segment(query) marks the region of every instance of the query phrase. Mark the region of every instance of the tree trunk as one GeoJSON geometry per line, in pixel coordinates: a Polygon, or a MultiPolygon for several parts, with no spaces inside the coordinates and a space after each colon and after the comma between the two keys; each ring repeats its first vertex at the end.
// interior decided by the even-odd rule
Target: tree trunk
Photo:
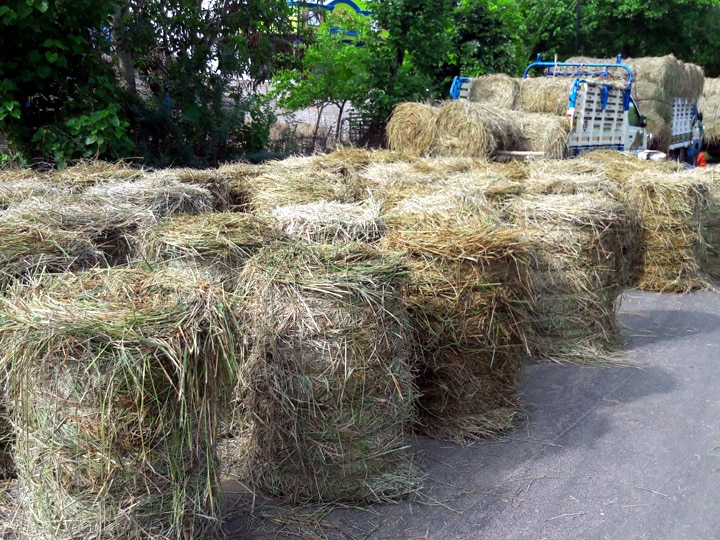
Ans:
{"type": "Polygon", "coordinates": [[[342,119],[344,110],[347,100],[343,100],[339,105],[339,110],[338,115],[335,132],[335,139],[339,141],[341,138],[342,119]]]}
{"type": "Polygon", "coordinates": [[[124,24],[123,20],[128,8],[125,6],[116,8],[112,18],[112,28],[111,33],[112,39],[115,45],[116,54],[121,78],[127,90],[133,94],[137,93],[135,70],[131,50],[125,47],[124,33],[123,28],[124,24]]]}
{"type": "Polygon", "coordinates": [[[318,111],[318,116],[316,122],[312,140],[313,146],[313,152],[314,152],[318,134],[319,130],[320,121],[325,107],[325,102],[323,102],[320,107],[318,111]]]}

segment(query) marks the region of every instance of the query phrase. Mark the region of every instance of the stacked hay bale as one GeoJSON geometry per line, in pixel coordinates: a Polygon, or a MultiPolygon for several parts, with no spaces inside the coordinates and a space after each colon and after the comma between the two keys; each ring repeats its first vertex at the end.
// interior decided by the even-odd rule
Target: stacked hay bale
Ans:
{"type": "Polygon", "coordinates": [[[16,405],[12,410],[17,439],[14,453],[17,467],[20,516],[25,534],[33,538],[147,538],[172,539],[220,537],[221,511],[215,442],[221,403],[228,401],[237,372],[234,340],[240,333],[221,291],[195,273],[175,270],[148,271],[131,268],[118,268],[40,277],[26,285],[15,285],[1,302],[0,349],[5,350],[9,397],[16,405]]]}
{"type": "Polygon", "coordinates": [[[132,239],[134,249],[133,258],[139,261],[156,262],[161,261],[185,265],[197,265],[225,277],[240,270],[245,262],[264,245],[280,239],[281,235],[276,224],[271,221],[252,214],[240,213],[208,213],[199,215],[183,214],[168,217],[139,231],[132,239]]]}
{"type": "Polygon", "coordinates": [[[272,210],[272,214],[279,226],[287,235],[296,240],[314,243],[362,242],[369,243],[376,242],[383,234],[385,230],[385,224],[381,216],[381,206],[371,200],[364,203],[339,203],[322,201],[300,205],[289,205],[279,206],[272,210]]]}
{"type": "Polygon", "coordinates": [[[500,107],[508,109],[517,109],[520,101],[520,88],[519,81],[505,74],[490,74],[472,79],[468,94],[468,100],[474,102],[482,103],[487,105],[500,107]]]}
{"type": "Polygon", "coordinates": [[[711,195],[706,182],[694,175],[665,173],[648,170],[629,177],[619,192],[624,202],[642,217],[642,256],[638,268],[638,287],[644,290],[667,292],[686,292],[695,289],[708,287],[707,277],[700,264],[705,246],[701,231],[707,227],[704,221],[710,215],[717,215],[712,209],[711,195]]]}
{"type": "Polygon", "coordinates": [[[418,352],[417,382],[420,394],[418,401],[418,428],[421,434],[465,444],[479,437],[497,434],[514,426],[521,412],[515,386],[520,373],[520,363],[526,352],[525,339],[528,297],[528,250],[513,231],[488,224],[493,221],[491,204],[482,210],[476,202],[470,207],[453,192],[444,198],[440,195],[407,201],[397,207],[388,222],[392,225],[381,243],[385,248],[406,252],[410,266],[410,279],[404,294],[412,323],[413,341],[418,352]]]}
{"type": "Polygon", "coordinates": [[[409,102],[400,104],[395,107],[386,127],[386,135],[388,146],[391,150],[407,155],[416,157],[428,155],[435,139],[435,122],[440,108],[420,103],[409,102]]]}
{"type": "Polygon", "coordinates": [[[702,95],[699,100],[698,105],[698,110],[703,113],[704,137],[705,143],[714,147],[720,145],[720,78],[705,78],[702,95]]]}
{"type": "MultiPolygon", "coordinates": [[[[660,57],[623,58],[621,62],[631,68],[633,75],[632,97],[638,105],[642,114],[647,117],[647,129],[653,136],[649,144],[650,149],[666,152],[671,141],[673,112],[673,98],[684,98],[696,104],[703,92],[704,76],[702,68],[694,64],[682,62],[671,54],[660,57]]],[[[615,63],[617,59],[571,58],[567,61],[602,62],[615,63]]]]}
{"type": "Polygon", "coordinates": [[[633,279],[629,274],[634,265],[628,264],[627,259],[635,260],[639,244],[640,226],[636,216],[628,212],[625,207],[609,198],[602,198],[580,193],[568,195],[530,195],[508,201],[504,210],[506,219],[522,232],[522,238],[534,247],[531,320],[533,331],[528,340],[534,354],[541,358],[560,361],[585,361],[604,359],[617,345],[618,334],[615,317],[617,298],[633,279]]]}
{"type": "Polygon", "coordinates": [[[398,258],[363,244],[325,245],[296,243],[270,245],[247,262],[240,277],[238,309],[245,318],[247,329],[247,360],[243,363],[238,408],[242,417],[242,435],[223,451],[223,458],[245,484],[295,502],[312,501],[334,502],[396,499],[418,488],[419,475],[407,450],[406,431],[412,421],[415,392],[412,380],[406,318],[398,290],[407,271],[398,258]]]}
{"type": "Polygon", "coordinates": [[[523,78],[519,79],[520,97],[518,109],[525,112],[550,114],[564,117],[567,113],[569,96],[573,79],[566,77],[537,77],[535,78],[523,78]]]}

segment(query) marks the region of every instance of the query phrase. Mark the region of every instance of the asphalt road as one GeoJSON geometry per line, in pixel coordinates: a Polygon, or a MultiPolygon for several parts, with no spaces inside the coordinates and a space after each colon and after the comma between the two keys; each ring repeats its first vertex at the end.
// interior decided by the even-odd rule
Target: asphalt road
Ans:
{"type": "Polygon", "coordinates": [[[273,520],[239,517],[232,524],[235,538],[326,537],[330,538],[543,540],[582,539],[681,539],[704,540],[720,539],[720,292],[705,292],[675,295],[630,291],[624,295],[619,316],[626,338],[622,359],[628,368],[528,363],[521,389],[528,417],[527,423],[498,441],[480,441],[467,448],[423,438],[415,442],[428,477],[417,500],[388,505],[325,510],[320,514],[308,508],[289,515],[256,505],[255,515],[274,516],[273,520]]]}

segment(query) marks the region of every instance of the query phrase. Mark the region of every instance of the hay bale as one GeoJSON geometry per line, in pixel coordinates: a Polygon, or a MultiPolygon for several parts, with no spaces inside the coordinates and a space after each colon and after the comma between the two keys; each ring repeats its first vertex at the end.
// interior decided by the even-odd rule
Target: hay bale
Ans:
{"type": "Polygon", "coordinates": [[[16,280],[25,279],[34,273],[55,272],[84,269],[98,265],[107,264],[104,254],[88,234],[78,231],[66,231],[53,227],[16,221],[0,216],[0,236],[4,239],[0,245],[0,292],[16,280]]]}
{"type": "Polygon", "coordinates": [[[281,235],[275,224],[268,220],[252,214],[230,213],[210,213],[197,215],[181,214],[167,218],[145,228],[136,235],[132,241],[135,249],[134,256],[136,260],[153,262],[164,261],[199,264],[206,268],[225,274],[229,271],[238,271],[246,261],[263,246],[278,239],[281,235]]]}
{"type": "Polygon", "coordinates": [[[535,195],[510,200],[505,208],[507,219],[520,229],[522,239],[532,245],[535,253],[532,263],[532,291],[533,301],[531,313],[532,332],[528,339],[533,353],[540,358],[558,361],[584,361],[605,359],[617,345],[618,334],[615,316],[618,296],[632,281],[639,250],[640,225],[637,217],[619,203],[583,194],[573,195],[535,195]]]}
{"type": "Polygon", "coordinates": [[[468,95],[470,101],[481,103],[488,105],[510,109],[517,109],[520,101],[520,89],[518,80],[511,77],[505,74],[490,74],[472,79],[468,95]]]}
{"type": "Polygon", "coordinates": [[[228,178],[216,169],[199,169],[183,168],[170,171],[175,174],[178,182],[182,184],[191,184],[206,189],[212,196],[214,203],[214,210],[220,212],[228,210],[231,205],[230,188],[228,178]]]}
{"type": "Polygon", "coordinates": [[[247,177],[242,181],[248,203],[246,209],[269,215],[275,207],[290,204],[306,204],[321,201],[336,201],[341,202],[344,182],[343,177],[335,172],[323,170],[313,166],[312,158],[294,158],[280,162],[275,162],[275,167],[266,169],[256,176],[247,177]]]}
{"type": "Polygon", "coordinates": [[[281,229],[290,237],[297,240],[316,243],[361,242],[371,243],[377,241],[385,231],[385,222],[380,216],[381,206],[374,202],[348,204],[320,201],[315,203],[279,206],[272,210],[272,215],[277,221],[281,229]]]}
{"type": "Polygon", "coordinates": [[[99,160],[81,160],[66,168],[55,171],[51,176],[53,182],[62,185],[73,192],[77,192],[101,182],[110,180],[121,181],[129,181],[142,178],[144,174],[142,170],[133,167],[126,163],[122,162],[111,163],[99,160]]]}
{"type": "Polygon", "coordinates": [[[412,419],[415,392],[411,375],[411,359],[407,346],[407,323],[398,292],[406,269],[397,259],[362,244],[326,245],[281,244],[268,246],[247,263],[241,275],[240,309],[246,318],[249,353],[242,369],[239,404],[244,424],[242,439],[223,453],[224,460],[240,462],[239,478],[247,484],[295,502],[316,501],[331,503],[342,501],[394,500],[418,488],[418,475],[406,446],[406,430],[412,419]]]}
{"type": "Polygon", "coordinates": [[[518,79],[520,91],[520,102],[519,109],[526,112],[535,113],[541,113],[564,116],[567,114],[569,96],[572,84],[572,79],[565,77],[538,77],[536,78],[524,78],[518,79]]]}
{"type": "Polygon", "coordinates": [[[664,292],[686,292],[709,287],[707,277],[700,267],[700,253],[704,246],[699,232],[703,227],[701,220],[710,195],[704,182],[693,176],[649,171],[645,171],[629,178],[620,193],[623,202],[640,215],[642,222],[642,256],[639,266],[639,289],[664,292]]]}
{"type": "Polygon", "coordinates": [[[558,116],[550,114],[527,113],[521,112],[514,117],[518,125],[518,131],[523,134],[523,141],[511,150],[522,150],[543,152],[545,158],[554,159],[564,159],[567,155],[567,138],[569,131],[569,124],[565,116],[558,116]]]}
{"type": "Polygon", "coordinates": [[[170,169],[153,172],[135,181],[117,181],[111,180],[93,185],[85,190],[81,195],[86,198],[102,200],[107,204],[116,206],[129,205],[150,212],[157,218],[179,213],[199,214],[213,211],[217,203],[210,190],[205,187],[181,182],[177,174],[170,169]]]}
{"type": "Polygon", "coordinates": [[[412,156],[424,156],[428,154],[435,138],[435,125],[438,114],[440,108],[420,103],[409,102],[396,105],[386,127],[386,135],[389,148],[393,151],[412,156]]]}
{"type": "Polygon", "coordinates": [[[514,120],[515,112],[465,100],[447,101],[441,107],[436,120],[436,138],[432,152],[436,156],[481,158],[488,159],[498,150],[513,150],[524,142],[523,134],[514,120]]]}
{"type": "Polygon", "coordinates": [[[714,280],[720,280],[720,181],[712,171],[706,168],[698,168],[686,173],[693,178],[693,183],[702,186],[702,192],[708,195],[698,199],[697,211],[700,223],[698,232],[700,240],[699,253],[699,264],[702,271],[714,280]]]}
{"type": "Polygon", "coordinates": [[[489,226],[481,214],[468,211],[442,212],[433,206],[408,209],[396,227],[390,229],[382,241],[384,248],[406,252],[410,266],[409,284],[403,292],[412,325],[413,341],[418,352],[417,383],[419,390],[417,428],[422,434],[463,444],[482,436],[495,435],[514,426],[522,414],[515,386],[520,373],[520,363],[526,352],[525,338],[527,313],[527,249],[514,232],[489,226]]]}
{"type": "Polygon", "coordinates": [[[720,78],[706,78],[702,95],[698,103],[698,110],[703,113],[704,139],[707,144],[716,145],[720,142],[720,78]]]}
{"type": "Polygon", "coordinates": [[[0,170],[0,210],[4,210],[9,206],[14,203],[20,202],[28,198],[47,195],[52,196],[59,196],[67,192],[61,186],[54,184],[47,175],[39,174],[29,170],[0,170]]]}
{"type": "Polygon", "coordinates": [[[130,249],[129,237],[137,230],[155,221],[155,217],[150,209],[139,207],[124,201],[119,197],[109,198],[97,197],[87,193],[57,197],[46,196],[29,198],[19,203],[11,205],[2,215],[2,222],[7,230],[19,230],[19,238],[9,241],[15,244],[11,251],[13,260],[17,260],[15,256],[29,248],[28,243],[41,244],[43,253],[51,254],[57,251],[50,246],[69,246],[71,253],[84,256],[80,260],[104,259],[110,264],[120,264],[125,262],[130,249]],[[46,233],[50,236],[43,241],[37,236],[41,233],[46,233]],[[77,243],[73,244],[73,236],[77,237],[77,243]],[[87,246],[88,240],[94,245],[87,246]],[[91,256],[91,250],[97,254],[91,256]]]}
{"type": "Polygon", "coordinates": [[[221,515],[215,440],[221,402],[226,400],[234,384],[236,368],[233,339],[239,332],[220,291],[194,273],[165,270],[151,272],[126,268],[49,276],[11,290],[2,302],[0,348],[6,352],[9,371],[8,396],[17,404],[12,413],[18,439],[15,448],[20,510],[27,534],[33,538],[156,538],[160,539],[211,538],[220,537],[221,515]]]}

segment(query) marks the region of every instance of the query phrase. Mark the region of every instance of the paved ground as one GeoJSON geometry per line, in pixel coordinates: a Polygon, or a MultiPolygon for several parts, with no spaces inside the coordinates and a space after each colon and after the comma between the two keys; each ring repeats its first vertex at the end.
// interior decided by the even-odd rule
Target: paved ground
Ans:
{"type": "Polygon", "coordinates": [[[257,527],[272,521],[236,518],[234,538],[307,537],[397,539],[533,539],[682,539],[705,540],[720,539],[720,293],[700,292],[680,296],[632,291],[624,296],[619,319],[626,327],[625,362],[632,367],[596,367],[529,363],[521,390],[529,418],[526,425],[499,441],[482,441],[466,448],[422,438],[415,443],[429,477],[417,501],[355,509],[332,509],[326,514],[305,509],[288,516],[260,506],[257,514],[283,516],[273,522],[284,525],[272,536],[260,534],[257,527]]]}

